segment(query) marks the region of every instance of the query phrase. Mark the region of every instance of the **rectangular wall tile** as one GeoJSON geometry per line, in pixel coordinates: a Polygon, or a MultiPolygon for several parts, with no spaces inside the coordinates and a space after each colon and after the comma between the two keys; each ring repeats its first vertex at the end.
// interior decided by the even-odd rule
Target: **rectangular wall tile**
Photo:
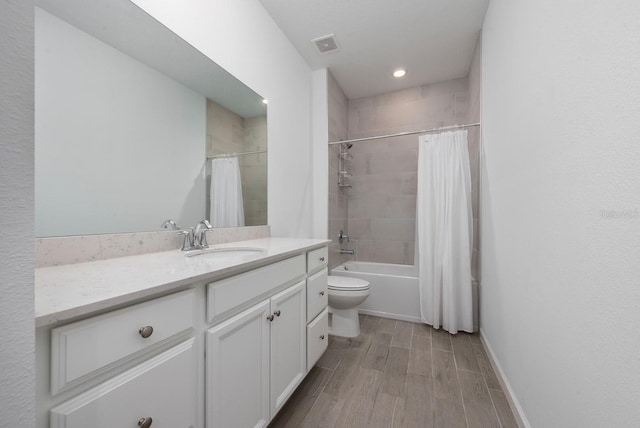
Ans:
{"type": "MultiPolygon", "coordinates": [[[[358,248],[357,260],[387,263],[414,264],[413,243],[415,239],[415,197],[417,193],[418,136],[412,135],[355,143],[350,152],[354,157],[351,168],[353,187],[349,193],[348,218],[370,220],[371,229],[364,242],[358,241],[352,245],[358,248]],[[397,226],[385,225],[384,220],[397,218],[408,220],[413,226],[399,230],[403,237],[389,238],[389,229],[397,226]],[[391,245],[390,249],[375,249],[370,246],[374,244],[391,245]]],[[[461,78],[445,82],[406,89],[348,101],[348,138],[355,138],[453,125],[466,122],[472,105],[479,105],[477,98],[469,95],[469,79],[461,78]]],[[[479,131],[470,140],[470,158],[473,162],[472,177],[472,187],[473,212],[477,213],[479,138],[479,131]]],[[[477,274],[478,257],[475,257],[473,271],[477,274]]],[[[474,245],[479,248],[477,235],[474,239],[474,245]]]]}

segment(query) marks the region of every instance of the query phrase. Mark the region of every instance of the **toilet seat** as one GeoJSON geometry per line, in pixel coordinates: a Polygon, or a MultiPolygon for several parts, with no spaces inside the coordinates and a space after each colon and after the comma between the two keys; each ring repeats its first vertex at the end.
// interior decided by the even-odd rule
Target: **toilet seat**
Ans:
{"type": "Polygon", "coordinates": [[[328,286],[329,290],[340,291],[357,291],[368,290],[370,286],[369,282],[358,278],[341,276],[331,275],[328,278],[328,286]]]}

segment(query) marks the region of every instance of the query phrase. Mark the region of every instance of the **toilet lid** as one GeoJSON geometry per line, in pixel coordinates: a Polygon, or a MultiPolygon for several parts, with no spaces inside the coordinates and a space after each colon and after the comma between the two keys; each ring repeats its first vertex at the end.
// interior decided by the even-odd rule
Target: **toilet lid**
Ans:
{"type": "Polygon", "coordinates": [[[328,288],[335,290],[364,290],[369,288],[369,282],[358,278],[341,276],[331,275],[328,278],[328,288]]]}

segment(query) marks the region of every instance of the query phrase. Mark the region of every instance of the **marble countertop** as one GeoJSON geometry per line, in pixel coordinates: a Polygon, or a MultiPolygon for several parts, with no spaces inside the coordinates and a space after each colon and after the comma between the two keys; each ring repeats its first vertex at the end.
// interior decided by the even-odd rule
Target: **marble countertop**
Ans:
{"type": "Polygon", "coordinates": [[[38,268],[35,271],[35,306],[36,328],[94,313],[141,299],[179,290],[197,282],[210,282],[278,261],[297,254],[327,245],[330,241],[322,239],[265,238],[210,246],[213,248],[236,248],[241,247],[260,248],[265,251],[241,258],[187,257],[179,250],[169,251],[59,266],[38,268]]]}

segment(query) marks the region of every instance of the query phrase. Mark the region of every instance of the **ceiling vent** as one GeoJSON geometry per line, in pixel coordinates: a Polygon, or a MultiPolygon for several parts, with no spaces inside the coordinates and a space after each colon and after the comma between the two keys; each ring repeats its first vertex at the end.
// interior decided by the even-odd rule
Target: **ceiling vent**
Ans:
{"type": "Polygon", "coordinates": [[[339,47],[335,38],[334,33],[329,35],[324,36],[311,40],[314,45],[320,54],[324,54],[339,50],[339,47]]]}

